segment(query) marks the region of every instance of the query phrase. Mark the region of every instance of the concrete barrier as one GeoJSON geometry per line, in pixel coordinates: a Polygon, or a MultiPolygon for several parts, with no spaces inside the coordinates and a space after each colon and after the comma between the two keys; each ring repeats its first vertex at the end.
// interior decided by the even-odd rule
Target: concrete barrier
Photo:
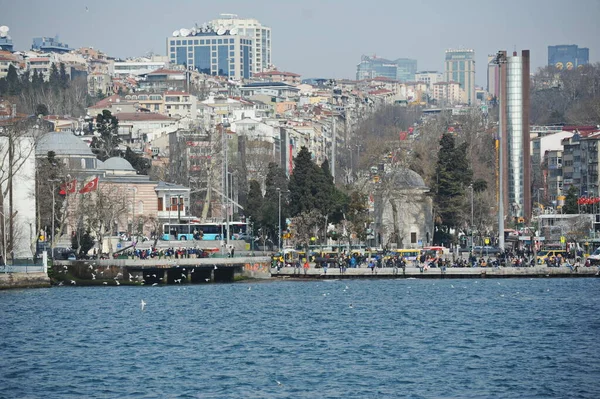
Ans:
{"type": "Polygon", "coordinates": [[[0,289],[29,288],[46,288],[51,286],[51,281],[47,274],[42,272],[32,272],[28,273],[8,273],[0,274],[0,289]]]}

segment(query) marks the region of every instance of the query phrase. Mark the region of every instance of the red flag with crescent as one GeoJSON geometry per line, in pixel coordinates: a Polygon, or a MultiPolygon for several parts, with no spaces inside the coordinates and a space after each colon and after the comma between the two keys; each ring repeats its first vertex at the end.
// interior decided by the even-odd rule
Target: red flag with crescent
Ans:
{"type": "Polygon", "coordinates": [[[84,185],[84,187],[78,192],[81,193],[85,193],[93,191],[97,189],[98,187],[98,177],[97,177],[92,180],[84,185]]]}
{"type": "Polygon", "coordinates": [[[72,180],[72,181],[61,184],[59,194],[62,195],[71,194],[76,192],[77,182],[77,180],[72,180]]]}

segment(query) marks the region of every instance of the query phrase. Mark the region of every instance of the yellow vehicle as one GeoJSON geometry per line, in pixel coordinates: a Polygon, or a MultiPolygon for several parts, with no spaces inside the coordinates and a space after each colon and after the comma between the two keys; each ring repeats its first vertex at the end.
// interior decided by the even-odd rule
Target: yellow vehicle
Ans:
{"type": "Polygon", "coordinates": [[[536,264],[540,265],[545,264],[548,259],[552,260],[556,258],[557,256],[560,260],[561,265],[564,261],[566,256],[566,251],[564,250],[540,250],[536,255],[536,264]]]}

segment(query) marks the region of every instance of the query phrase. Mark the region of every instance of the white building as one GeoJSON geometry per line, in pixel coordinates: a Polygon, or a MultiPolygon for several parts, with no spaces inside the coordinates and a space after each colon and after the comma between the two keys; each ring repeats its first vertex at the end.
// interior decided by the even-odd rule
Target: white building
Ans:
{"type": "Polygon", "coordinates": [[[272,64],[271,55],[271,28],[263,25],[257,20],[253,18],[240,18],[235,14],[221,14],[219,18],[213,20],[209,23],[217,27],[222,27],[228,30],[235,28],[238,35],[245,36],[252,40],[252,49],[253,63],[252,72],[261,72],[269,70],[272,64]]]}
{"type": "Polygon", "coordinates": [[[12,253],[6,253],[6,259],[32,259],[35,253],[35,243],[37,235],[36,215],[35,213],[36,205],[35,180],[36,176],[35,159],[35,138],[40,132],[36,129],[29,129],[25,134],[16,134],[12,128],[10,120],[4,120],[0,126],[0,191],[8,193],[2,202],[0,221],[5,227],[0,229],[5,234],[1,239],[2,254],[4,258],[4,244],[10,241],[11,233],[10,215],[12,210],[12,235],[14,242],[12,253]],[[9,148],[11,141],[13,146],[13,159],[8,159],[9,148]]]}
{"type": "Polygon", "coordinates": [[[422,82],[426,83],[428,91],[432,91],[432,85],[436,83],[444,80],[443,73],[435,71],[420,71],[415,74],[415,80],[418,82],[422,82]]]}
{"type": "Polygon", "coordinates": [[[115,61],[113,66],[114,76],[127,76],[132,75],[137,76],[164,68],[168,68],[168,58],[165,56],[154,56],[151,58],[141,58],[122,61],[115,61]]]}

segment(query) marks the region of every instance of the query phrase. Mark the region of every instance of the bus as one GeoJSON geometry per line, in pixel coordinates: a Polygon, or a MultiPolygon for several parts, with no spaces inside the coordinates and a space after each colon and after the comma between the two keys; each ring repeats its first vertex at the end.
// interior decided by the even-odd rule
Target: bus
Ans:
{"type": "Polygon", "coordinates": [[[163,225],[163,232],[162,239],[167,241],[172,240],[220,240],[223,233],[223,223],[168,223],[163,225]]]}
{"type": "Polygon", "coordinates": [[[401,257],[409,261],[414,261],[418,260],[419,257],[421,252],[419,249],[392,249],[389,253],[390,256],[396,256],[396,254],[399,258],[401,257]]]}
{"type": "MultiPolygon", "coordinates": [[[[167,241],[170,240],[203,240],[208,241],[221,240],[223,236],[226,236],[227,228],[227,223],[221,223],[213,222],[201,223],[168,223],[163,225],[163,234],[162,239],[167,241]]],[[[229,222],[230,240],[244,239],[247,235],[247,223],[243,222],[229,222]]]]}

